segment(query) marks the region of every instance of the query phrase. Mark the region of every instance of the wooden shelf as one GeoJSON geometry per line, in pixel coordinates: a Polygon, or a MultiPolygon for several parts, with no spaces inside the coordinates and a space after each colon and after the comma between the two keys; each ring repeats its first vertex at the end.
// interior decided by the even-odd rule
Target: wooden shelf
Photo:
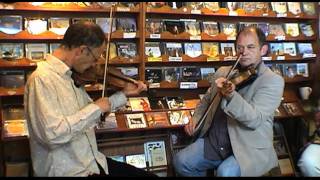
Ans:
{"type": "Polygon", "coordinates": [[[37,67],[37,63],[26,58],[21,58],[23,59],[10,60],[0,59],[0,69],[5,69],[3,70],[10,69],[18,69],[31,68],[35,68],[37,67]]]}

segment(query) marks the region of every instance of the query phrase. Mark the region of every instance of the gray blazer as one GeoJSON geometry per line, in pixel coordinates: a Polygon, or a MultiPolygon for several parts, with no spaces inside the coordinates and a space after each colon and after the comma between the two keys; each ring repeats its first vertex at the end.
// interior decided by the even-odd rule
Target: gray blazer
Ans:
{"type": "MultiPolygon", "coordinates": [[[[258,68],[258,77],[253,83],[245,87],[234,93],[234,96],[228,101],[222,97],[221,104],[221,108],[228,116],[227,122],[229,135],[233,152],[234,155],[240,166],[241,172],[241,176],[260,176],[264,174],[274,167],[278,165],[277,155],[273,147],[273,119],[275,110],[280,104],[284,88],[284,81],[282,77],[273,72],[262,62],[258,68]]],[[[217,89],[213,83],[197,106],[193,118],[193,122],[197,123],[208,106],[216,93],[217,89]]],[[[203,137],[205,133],[209,130],[214,112],[210,112],[205,120],[204,126],[200,130],[199,136],[203,137]]],[[[220,67],[214,75],[214,80],[221,76],[225,76],[231,67],[220,67]]]]}

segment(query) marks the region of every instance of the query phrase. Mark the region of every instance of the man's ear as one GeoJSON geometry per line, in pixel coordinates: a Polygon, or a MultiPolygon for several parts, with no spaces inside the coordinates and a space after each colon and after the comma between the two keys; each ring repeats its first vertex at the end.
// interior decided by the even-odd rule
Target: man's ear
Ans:
{"type": "Polygon", "coordinates": [[[261,56],[265,56],[268,52],[268,48],[269,49],[267,44],[264,44],[261,48],[260,52],[261,50],[261,56]]]}
{"type": "Polygon", "coordinates": [[[76,48],[75,47],[75,52],[76,56],[79,56],[83,54],[86,50],[86,47],[88,46],[82,45],[80,46],[76,48]]]}

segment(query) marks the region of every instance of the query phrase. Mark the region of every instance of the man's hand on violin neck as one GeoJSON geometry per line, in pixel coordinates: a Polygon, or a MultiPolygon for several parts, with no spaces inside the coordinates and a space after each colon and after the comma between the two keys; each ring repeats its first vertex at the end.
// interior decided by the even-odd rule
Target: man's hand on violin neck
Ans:
{"type": "Polygon", "coordinates": [[[94,102],[94,103],[99,106],[99,107],[103,113],[110,112],[111,110],[111,106],[108,98],[107,97],[103,97],[98,99],[94,102]]]}
{"type": "Polygon", "coordinates": [[[230,98],[232,97],[233,93],[235,90],[235,85],[230,81],[223,77],[218,78],[215,82],[215,83],[217,87],[218,91],[223,97],[230,98]]]}
{"type": "Polygon", "coordinates": [[[142,91],[146,91],[147,89],[146,83],[145,85],[142,81],[137,81],[135,84],[131,83],[126,83],[126,85],[123,90],[123,91],[126,96],[139,95],[142,91]]]}

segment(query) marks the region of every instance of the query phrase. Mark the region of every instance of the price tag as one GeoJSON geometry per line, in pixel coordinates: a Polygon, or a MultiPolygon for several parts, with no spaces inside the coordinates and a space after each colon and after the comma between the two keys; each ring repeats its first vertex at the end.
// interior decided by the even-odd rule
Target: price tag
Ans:
{"type": "Polygon", "coordinates": [[[196,82],[180,82],[180,89],[196,89],[198,87],[198,83],[196,82]]]}
{"type": "Polygon", "coordinates": [[[201,36],[190,36],[190,40],[201,40],[201,36]]]}
{"type": "Polygon", "coordinates": [[[281,40],[285,40],[285,36],[275,36],[275,39],[280,41],[281,40]]]}
{"type": "Polygon", "coordinates": [[[117,11],[123,12],[127,12],[130,11],[130,8],[126,7],[117,7],[117,11]]]}
{"type": "Polygon", "coordinates": [[[268,16],[268,13],[263,13],[262,16],[268,16]]]}
{"type": "Polygon", "coordinates": [[[10,95],[12,95],[16,94],[16,91],[12,90],[10,90],[6,92],[10,95]]]}
{"type": "Polygon", "coordinates": [[[277,56],[277,58],[275,59],[280,60],[285,60],[285,56],[277,56]]]}
{"type": "Polygon", "coordinates": [[[280,13],[282,14],[277,14],[277,17],[287,17],[287,13],[280,13]]]}
{"type": "Polygon", "coordinates": [[[262,60],[267,61],[272,60],[272,57],[262,57],[262,60]]]}
{"type": "Polygon", "coordinates": [[[199,10],[191,10],[191,14],[201,14],[201,11],[199,10]]]}
{"type": "Polygon", "coordinates": [[[37,64],[33,62],[30,62],[29,65],[31,66],[35,66],[37,64]]]}
{"type": "Polygon", "coordinates": [[[161,34],[150,34],[150,38],[153,39],[160,39],[161,38],[161,34]]]}
{"type": "Polygon", "coordinates": [[[303,57],[301,58],[311,58],[316,57],[316,54],[303,54],[303,57]]]}
{"type": "Polygon", "coordinates": [[[227,40],[236,40],[236,37],[227,37],[227,40]]]}
{"type": "Polygon", "coordinates": [[[237,11],[230,11],[229,14],[231,16],[238,16],[238,15],[237,11]]]}
{"type": "Polygon", "coordinates": [[[169,57],[169,61],[173,61],[180,62],[182,61],[182,57],[169,57]]]}
{"type": "Polygon", "coordinates": [[[123,33],[123,38],[135,38],[136,36],[136,32],[131,32],[133,33],[123,33]]]}
{"type": "Polygon", "coordinates": [[[232,61],[236,60],[237,57],[229,56],[228,57],[224,57],[224,60],[227,61],[232,61]]]}
{"type": "Polygon", "coordinates": [[[160,83],[151,83],[150,85],[149,83],[149,88],[160,88],[160,83]]]}

